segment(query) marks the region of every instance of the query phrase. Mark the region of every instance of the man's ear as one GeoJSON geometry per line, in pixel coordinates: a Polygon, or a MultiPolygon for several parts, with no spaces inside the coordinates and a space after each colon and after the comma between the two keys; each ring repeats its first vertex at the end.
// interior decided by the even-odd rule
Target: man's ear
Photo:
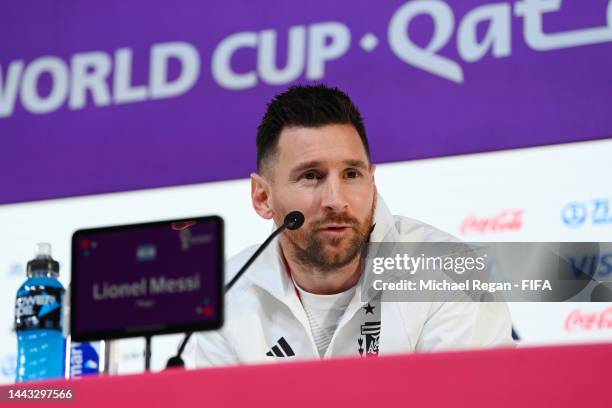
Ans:
{"type": "Polygon", "coordinates": [[[376,165],[374,164],[370,164],[370,169],[369,173],[370,173],[371,180],[375,185],[375,181],[374,174],[376,169],[376,165]]]}
{"type": "Polygon", "coordinates": [[[376,169],[376,165],[375,164],[371,164],[370,166],[370,170],[369,174],[371,178],[371,181],[373,185],[374,189],[374,201],[376,202],[378,197],[378,193],[377,186],[375,182],[375,176],[374,174],[376,169]]]}
{"type": "Polygon", "coordinates": [[[253,208],[254,208],[258,215],[265,219],[270,219],[273,217],[273,213],[271,205],[270,188],[268,181],[263,177],[255,173],[251,173],[251,195],[253,208]]]}

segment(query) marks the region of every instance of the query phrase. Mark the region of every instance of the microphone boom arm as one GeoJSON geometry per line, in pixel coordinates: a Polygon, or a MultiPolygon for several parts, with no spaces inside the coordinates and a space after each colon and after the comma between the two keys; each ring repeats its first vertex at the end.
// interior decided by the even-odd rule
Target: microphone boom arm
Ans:
{"type": "MultiPolygon", "coordinates": [[[[304,222],[304,215],[298,211],[293,211],[286,216],[282,225],[272,233],[254,253],[225,287],[225,294],[229,291],[243,274],[267,247],[274,238],[284,230],[287,229],[294,230],[300,228],[304,222]]],[[[194,332],[187,332],[178,350],[177,355],[170,358],[167,363],[167,368],[174,367],[184,367],[184,362],[181,356],[188,341],[194,332]]]]}

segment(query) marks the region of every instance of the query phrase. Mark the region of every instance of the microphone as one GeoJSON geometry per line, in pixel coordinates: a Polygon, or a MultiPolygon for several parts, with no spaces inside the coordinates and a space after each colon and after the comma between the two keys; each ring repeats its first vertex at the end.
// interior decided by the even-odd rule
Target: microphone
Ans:
{"type": "MultiPolygon", "coordinates": [[[[227,293],[244,273],[259,256],[272,240],[285,229],[296,230],[302,226],[305,220],[304,214],[299,211],[293,211],[285,216],[283,224],[272,233],[260,246],[232,279],[225,287],[225,293],[227,293]]],[[[187,332],[180,346],[176,356],[171,357],[168,361],[166,368],[175,367],[184,367],[184,362],[181,356],[184,349],[193,332],[187,332]]]]}
{"type": "Polygon", "coordinates": [[[303,213],[299,211],[293,211],[288,214],[287,215],[284,220],[284,225],[286,225],[287,229],[291,230],[295,230],[300,228],[303,224],[305,220],[303,213]]]}

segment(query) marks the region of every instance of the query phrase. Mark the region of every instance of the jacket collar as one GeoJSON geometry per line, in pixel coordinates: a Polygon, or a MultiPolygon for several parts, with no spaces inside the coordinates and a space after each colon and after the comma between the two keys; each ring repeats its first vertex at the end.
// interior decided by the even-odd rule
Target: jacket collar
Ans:
{"type": "MultiPolygon", "coordinates": [[[[286,269],[285,264],[279,246],[278,241],[271,244],[260,256],[253,264],[250,271],[245,275],[252,283],[268,292],[273,296],[286,303],[288,299],[293,297],[295,293],[293,283],[286,269]]],[[[370,235],[370,242],[396,242],[399,234],[394,225],[394,218],[386,204],[379,193],[374,218],[375,227],[370,235]]],[[[273,231],[278,227],[274,224],[273,231]]]]}

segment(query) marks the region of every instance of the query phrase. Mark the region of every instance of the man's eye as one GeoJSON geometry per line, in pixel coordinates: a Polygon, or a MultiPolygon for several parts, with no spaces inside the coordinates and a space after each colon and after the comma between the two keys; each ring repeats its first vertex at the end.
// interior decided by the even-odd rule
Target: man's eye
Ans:
{"type": "Polygon", "coordinates": [[[302,177],[303,178],[307,180],[313,180],[317,179],[317,173],[315,172],[306,172],[308,173],[304,173],[302,177]]]}
{"type": "Polygon", "coordinates": [[[346,176],[349,178],[355,178],[359,177],[360,173],[358,171],[354,170],[349,170],[346,172],[346,176]]]}

